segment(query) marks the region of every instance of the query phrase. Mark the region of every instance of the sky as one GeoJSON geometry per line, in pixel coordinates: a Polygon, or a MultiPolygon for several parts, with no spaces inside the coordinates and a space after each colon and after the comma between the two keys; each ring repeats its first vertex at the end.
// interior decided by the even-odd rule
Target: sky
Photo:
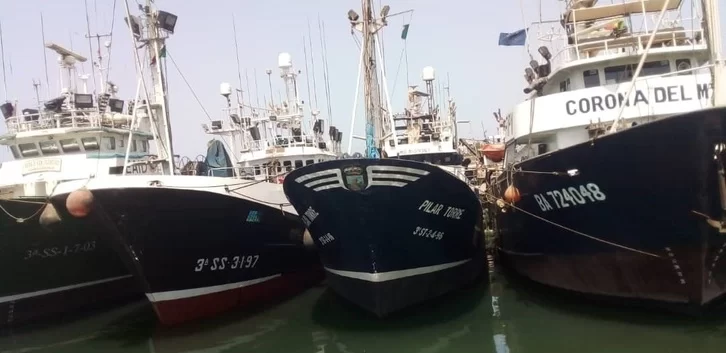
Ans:
{"type": "MultiPolygon", "coordinates": [[[[178,15],[174,36],[167,41],[170,114],[173,130],[175,154],[192,158],[206,151],[207,141],[214,137],[204,133],[201,125],[220,118],[226,100],[219,94],[220,83],[229,81],[235,89],[240,86],[236,61],[233,17],[236,24],[242,88],[247,91],[246,72],[252,92],[245,92],[252,101],[270,99],[266,70],[271,68],[274,100],[284,87],[277,68],[277,57],[280,52],[290,52],[295,67],[303,73],[297,78],[301,97],[307,104],[316,100],[308,97],[306,64],[303,51],[303,37],[312,39],[318,108],[325,113],[327,101],[324,88],[321,43],[318,18],[324,23],[333,124],[344,132],[344,149],[346,149],[355,94],[359,49],[352,37],[346,11],[353,9],[360,13],[361,2],[357,0],[321,0],[316,2],[285,0],[252,1],[248,0],[181,1],[155,0],[157,8],[178,15]],[[256,69],[259,90],[255,93],[254,74],[256,69]]],[[[421,71],[426,66],[433,66],[442,85],[449,79],[450,93],[457,105],[457,119],[471,121],[459,127],[460,137],[480,137],[496,134],[496,125],[492,112],[500,108],[504,114],[524,98],[523,70],[528,60],[523,47],[504,47],[497,44],[499,33],[516,31],[540,16],[540,7],[544,19],[556,19],[561,2],[553,0],[496,1],[449,0],[372,0],[376,6],[389,5],[391,14],[409,10],[414,12],[391,18],[382,33],[389,92],[394,110],[402,111],[406,99],[407,67],[410,84],[422,84],[421,71]],[[407,42],[400,39],[403,24],[410,24],[407,42]],[[402,55],[405,46],[408,55],[402,55]]],[[[79,70],[91,74],[89,42],[85,34],[112,33],[110,79],[120,88],[119,95],[124,99],[133,99],[137,87],[130,34],[124,20],[125,0],[0,0],[0,8],[13,10],[0,12],[0,22],[2,26],[7,92],[0,85],[0,93],[19,102],[19,109],[36,106],[33,80],[41,82],[41,99],[59,95],[57,55],[42,46],[43,39],[71,49],[89,58],[79,70]],[[49,88],[45,85],[44,52],[47,58],[49,88]],[[41,12],[44,20],[44,33],[40,25],[41,12]]],[[[354,135],[363,135],[364,118],[361,110],[357,115],[354,135]]],[[[0,152],[0,161],[12,158],[4,147],[0,152]]],[[[139,0],[127,0],[134,15],[139,0]]],[[[726,0],[719,0],[723,22],[726,0]]],[[[354,150],[362,151],[363,143],[357,141],[354,150]]],[[[311,54],[308,49],[308,67],[311,54]]],[[[0,134],[6,132],[3,124],[0,134]]]]}

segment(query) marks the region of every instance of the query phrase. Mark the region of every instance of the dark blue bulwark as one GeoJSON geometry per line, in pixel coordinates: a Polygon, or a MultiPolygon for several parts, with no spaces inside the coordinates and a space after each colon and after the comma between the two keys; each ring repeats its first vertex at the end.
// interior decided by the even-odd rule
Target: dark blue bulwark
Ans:
{"type": "Polygon", "coordinates": [[[308,227],[326,268],[330,286],[348,299],[380,315],[387,313],[460,287],[479,273],[482,241],[479,226],[481,219],[481,205],[469,186],[451,174],[434,165],[397,159],[342,159],[318,163],[295,170],[285,178],[284,189],[288,198],[308,227]],[[440,276],[445,270],[448,276],[440,276]]]}
{"type": "Polygon", "coordinates": [[[582,293],[697,306],[709,303],[722,296],[726,290],[726,233],[719,233],[717,227],[723,216],[719,183],[725,181],[717,172],[723,163],[717,149],[726,142],[726,109],[713,109],[675,116],[633,127],[580,144],[524,161],[513,166],[522,171],[504,174],[492,192],[501,197],[508,185],[507,175],[521,193],[521,200],[515,205],[522,210],[509,209],[497,215],[502,253],[516,271],[538,282],[582,293]],[[530,172],[560,172],[559,175],[530,172]],[[556,224],[546,222],[535,217],[540,217],[556,224]]]}

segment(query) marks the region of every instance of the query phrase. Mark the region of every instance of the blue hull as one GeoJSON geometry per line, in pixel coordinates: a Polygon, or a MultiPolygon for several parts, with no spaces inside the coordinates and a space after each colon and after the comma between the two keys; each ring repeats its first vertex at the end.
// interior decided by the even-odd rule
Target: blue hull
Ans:
{"type": "Polygon", "coordinates": [[[722,297],[726,290],[726,264],[723,260],[726,243],[726,235],[717,228],[723,214],[719,184],[725,180],[717,173],[725,158],[714,151],[718,145],[726,142],[726,109],[713,109],[676,116],[634,127],[584,143],[524,161],[513,166],[522,171],[504,174],[492,192],[501,198],[508,185],[507,176],[520,191],[521,200],[515,204],[518,209],[497,210],[502,254],[517,272],[540,283],[577,292],[601,296],[634,299],[690,307],[700,307],[722,297]],[[579,174],[572,177],[563,172],[576,169],[579,174]],[[562,172],[557,175],[530,172],[562,172]]]}
{"type": "Polygon", "coordinates": [[[381,316],[443,294],[472,281],[482,270],[483,241],[480,228],[482,210],[478,199],[467,184],[434,165],[395,159],[349,159],[323,162],[294,170],[285,178],[284,191],[308,228],[317,247],[326,270],[330,287],[345,298],[381,316]]]}

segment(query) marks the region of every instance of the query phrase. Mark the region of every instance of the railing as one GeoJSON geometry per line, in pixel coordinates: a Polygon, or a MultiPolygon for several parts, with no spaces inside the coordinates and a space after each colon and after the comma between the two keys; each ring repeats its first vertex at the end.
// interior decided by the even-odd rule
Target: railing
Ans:
{"type": "MultiPolygon", "coordinates": [[[[272,149],[298,147],[302,147],[319,148],[318,142],[329,142],[323,141],[318,141],[316,137],[304,134],[296,136],[290,135],[283,135],[257,140],[246,140],[242,142],[243,152],[252,151],[267,151],[268,149],[272,149]],[[297,142],[296,138],[301,140],[297,142]]],[[[331,145],[327,147],[330,149],[331,145]]]]}
{"type": "MultiPolygon", "coordinates": [[[[552,73],[574,61],[596,58],[604,58],[622,55],[639,55],[645,47],[651,32],[645,32],[629,33],[619,37],[602,36],[579,39],[575,40],[577,32],[571,34],[572,44],[566,44],[567,38],[564,34],[556,35],[561,41],[553,41],[547,45],[554,54],[551,60],[552,73]]],[[[702,44],[704,36],[703,29],[686,29],[673,28],[659,30],[653,44],[671,48],[680,47],[684,48],[702,44]]]]}
{"type": "Polygon", "coordinates": [[[101,127],[127,128],[129,127],[132,117],[128,115],[103,113],[102,115],[96,111],[78,109],[73,110],[64,111],[60,113],[42,112],[31,114],[27,114],[10,117],[5,119],[8,132],[13,133],[60,128],[101,127]]]}

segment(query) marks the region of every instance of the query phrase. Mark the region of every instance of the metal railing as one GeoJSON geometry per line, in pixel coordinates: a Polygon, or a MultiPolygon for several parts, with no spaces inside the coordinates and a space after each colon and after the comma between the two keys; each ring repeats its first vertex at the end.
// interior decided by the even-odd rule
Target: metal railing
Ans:
{"type": "Polygon", "coordinates": [[[60,113],[50,112],[41,112],[14,116],[5,119],[8,132],[13,133],[50,129],[63,128],[100,127],[129,128],[132,116],[120,114],[100,113],[90,110],[76,109],[64,111],[60,113]],[[115,119],[120,116],[123,119],[115,119]]]}
{"type": "MultiPolygon", "coordinates": [[[[566,44],[567,39],[566,35],[560,35],[561,41],[552,41],[549,48],[556,53],[550,60],[552,71],[554,72],[572,62],[580,60],[596,58],[604,58],[622,55],[636,55],[642,53],[646,45],[651,32],[641,32],[631,33],[618,37],[602,36],[602,39],[592,39],[596,37],[574,40],[577,35],[577,31],[570,36],[574,39],[572,44],[566,44]]],[[[656,35],[658,45],[670,47],[689,47],[701,44],[704,37],[703,29],[661,29],[656,35]]]]}

